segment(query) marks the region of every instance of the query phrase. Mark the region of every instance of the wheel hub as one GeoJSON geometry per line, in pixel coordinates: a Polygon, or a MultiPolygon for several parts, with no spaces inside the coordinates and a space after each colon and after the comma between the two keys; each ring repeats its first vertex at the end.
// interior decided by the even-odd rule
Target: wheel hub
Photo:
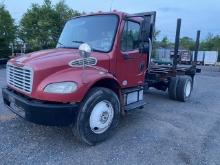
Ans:
{"type": "Polygon", "coordinates": [[[100,118],[100,122],[104,124],[105,123],[106,123],[109,117],[109,113],[106,111],[104,112],[103,112],[100,118]]]}
{"type": "Polygon", "coordinates": [[[113,106],[112,105],[109,101],[105,100],[96,104],[93,109],[90,116],[90,122],[89,120],[90,127],[93,132],[97,134],[100,134],[106,131],[110,126],[112,122],[114,114],[113,106]]]}
{"type": "Polygon", "coordinates": [[[188,97],[189,97],[189,96],[191,92],[191,83],[192,82],[188,81],[185,88],[185,96],[188,97]]]}

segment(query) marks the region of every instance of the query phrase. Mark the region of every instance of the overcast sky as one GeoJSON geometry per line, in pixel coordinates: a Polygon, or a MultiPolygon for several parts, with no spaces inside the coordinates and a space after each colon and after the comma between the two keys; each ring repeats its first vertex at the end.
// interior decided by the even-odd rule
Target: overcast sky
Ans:
{"type": "MultiPolygon", "coordinates": [[[[167,35],[170,40],[174,40],[176,23],[176,18],[182,18],[182,25],[181,36],[189,36],[195,38],[196,33],[197,29],[202,31],[202,39],[206,38],[208,33],[219,34],[220,36],[220,0],[66,0],[66,4],[75,10],[88,12],[103,11],[109,11],[112,4],[112,9],[114,9],[130,13],[149,11],[153,10],[157,11],[157,18],[156,23],[157,29],[161,30],[160,38],[167,35]]],[[[3,1],[17,23],[21,17],[31,5],[33,3],[37,3],[42,4],[43,0],[0,0],[0,2],[3,1]]],[[[53,0],[54,5],[60,0],[53,0]]]]}

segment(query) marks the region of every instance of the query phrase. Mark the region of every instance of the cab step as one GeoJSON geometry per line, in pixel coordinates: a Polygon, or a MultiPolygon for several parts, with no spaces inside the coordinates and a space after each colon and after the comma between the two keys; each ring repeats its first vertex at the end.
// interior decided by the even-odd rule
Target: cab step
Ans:
{"type": "Polygon", "coordinates": [[[143,101],[139,101],[134,103],[133,103],[125,106],[124,110],[127,111],[133,110],[139,108],[141,108],[145,105],[147,104],[143,101]]]}

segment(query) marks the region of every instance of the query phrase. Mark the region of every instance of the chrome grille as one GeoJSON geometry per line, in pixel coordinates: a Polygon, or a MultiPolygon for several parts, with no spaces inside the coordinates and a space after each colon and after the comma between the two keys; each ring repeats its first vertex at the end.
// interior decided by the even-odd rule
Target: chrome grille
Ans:
{"type": "Polygon", "coordinates": [[[69,65],[73,67],[78,67],[89,66],[93,66],[97,64],[97,59],[93,57],[89,57],[87,58],[77,59],[70,62],[69,65]]]}
{"type": "Polygon", "coordinates": [[[11,64],[7,64],[7,81],[8,85],[13,87],[19,90],[27,93],[31,93],[32,92],[33,76],[33,72],[31,68],[25,67],[18,67],[11,64]]]}

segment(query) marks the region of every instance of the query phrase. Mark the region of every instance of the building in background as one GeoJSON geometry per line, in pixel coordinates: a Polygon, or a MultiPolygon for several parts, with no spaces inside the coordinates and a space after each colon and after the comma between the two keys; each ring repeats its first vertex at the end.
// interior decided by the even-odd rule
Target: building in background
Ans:
{"type": "MultiPolygon", "coordinates": [[[[170,48],[158,48],[157,50],[156,48],[155,54],[154,61],[159,64],[172,64],[173,60],[174,50],[170,48]]],[[[200,65],[217,65],[218,55],[218,51],[199,51],[198,53],[197,60],[197,64],[200,65]]],[[[191,64],[194,59],[194,51],[191,51],[183,49],[182,50],[180,49],[178,53],[178,62],[181,64],[191,64]]]]}
{"type": "MultiPolygon", "coordinates": [[[[219,57],[218,52],[219,51],[199,51],[198,53],[197,60],[197,64],[204,65],[217,65],[218,55],[219,57]]],[[[193,53],[193,58],[194,56],[194,51],[193,53]]]]}

